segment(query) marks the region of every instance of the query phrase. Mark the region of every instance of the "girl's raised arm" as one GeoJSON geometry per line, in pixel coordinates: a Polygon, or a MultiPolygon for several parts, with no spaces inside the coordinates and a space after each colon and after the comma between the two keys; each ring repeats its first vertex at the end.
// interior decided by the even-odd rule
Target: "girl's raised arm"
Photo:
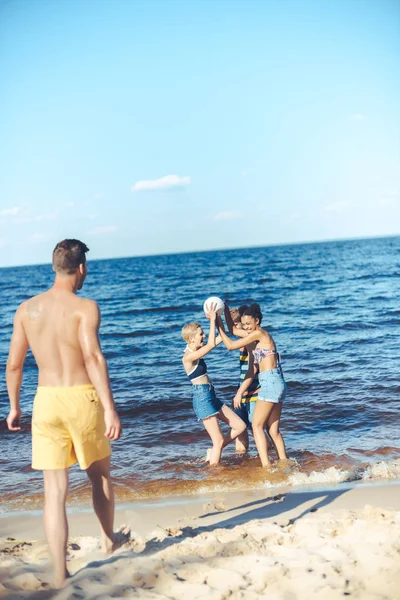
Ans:
{"type": "Polygon", "coordinates": [[[260,334],[259,330],[254,331],[242,338],[238,340],[232,341],[227,335],[224,330],[222,321],[218,316],[218,324],[219,334],[221,337],[224,344],[228,350],[236,350],[248,345],[254,342],[259,340],[260,334]]]}
{"type": "Polygon", "coordinates": [[[197,350],[189,353],[186,359],[186,354],[183,358],[183,361],[194,362],[208,354],[212,349],[216,347],[217,343],[216,336],[216,310],[210,310],[206,316],[210,321],[210,327],[207,344],[206,344],[197,350]]]}

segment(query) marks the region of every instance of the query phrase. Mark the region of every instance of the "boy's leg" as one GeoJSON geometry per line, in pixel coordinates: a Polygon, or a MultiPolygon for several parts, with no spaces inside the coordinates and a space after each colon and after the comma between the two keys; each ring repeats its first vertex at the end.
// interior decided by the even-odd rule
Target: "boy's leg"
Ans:
{"type": "Polygon", "coordinates": [[[218,417],[224,422],[231,428],[227,435],[223,439],[223,448],[238,437],[238,436],[246,431],[246,423],[230,408],[224,404],[218,414],[218,417]]]}
{"type": "Polygon", "coordinates": [[[249,444],[249,438],[247,429],[245,429],[245,431],[236,438],[235,443],[235,450],[237,454],[246,454],[248,450],[249,444]]]}
{"type": "Polygon", "coordinates": [[[66,514],[66,500],[68,489],[68,469],[44,470],[44,518],[45,530],[48,543],[54,566],[55,580],[55,586],[60,587],[64,582],[68,574],[66,566],[66,554],[68,534],[68,524],[66,514]]]}
{"type": "MultiPolygon", "coordinates": [[[[248,432],[246,427],[245,431],[236,438],[235,443],[235,452],[238,454],[244,454],[248,451],[249,441],[248,432]]],[[[242,403],[238,409],[234,409],[235,414],[239,416],[245,423],[248,427],[249,423],[247,411],[247,407],[245,403],[242,403]]]]}
{"type": "Polygon", "coordinates": [[[103,543],[102,544],[104,552],[111,553],[114,549],[114,528],[114,493],[110,473],[110,456],[94,462],[90,466],[86,471],[92,485],[92,496],[93,506],[97,517],[100,523],[103,543]]]}
{"type": "Polygon", "coordinates": [[[209,462],[210,466],[214,466],[219,464],[220,459],[224,441],[224,438],[222,433],[216,416],[213,416],[203,419],[203,424],[211,439],[213,444],[209,457],[209,462]]]}

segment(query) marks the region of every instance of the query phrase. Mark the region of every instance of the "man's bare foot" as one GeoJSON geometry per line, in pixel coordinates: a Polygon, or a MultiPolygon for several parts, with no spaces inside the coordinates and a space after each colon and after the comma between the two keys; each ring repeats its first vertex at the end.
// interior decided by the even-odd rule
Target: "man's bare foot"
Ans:
{"type": "Polygon", "coordinates": [[[67,581],[71,576],[68,570],[66,569],[65,568],[65,572],[59,575],[55,573],[54,582],[54,587],[57,589],[61,588],[65,585],[67,581]]]}
{"type": "Polygon", "coordinates": [[[103,550],[105,554],[111,554],[114,552],[130,540],[131,530],[129,526],[122,525],[113,535],[113,539],[112,541],[108,539],[103,541],[103,550]]]}

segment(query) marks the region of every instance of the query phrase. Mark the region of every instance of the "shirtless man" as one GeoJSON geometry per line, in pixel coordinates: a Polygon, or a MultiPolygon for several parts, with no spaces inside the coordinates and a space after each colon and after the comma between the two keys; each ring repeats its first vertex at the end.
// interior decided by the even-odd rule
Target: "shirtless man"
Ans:
{"type": "Polygon", "coordinates": [[[68,489],[68,467],[77,462],[87,473],[92,485],[93,506],[101,526],[103,549],[108,554],[116,548],[113,529],[114,513],[114,497],[110,474],[110,441],[121,437],[121,425],[115,406],[109,380],[107,366],[99,344],[98,332],[100,323],[100,313],[97,303],[91,300],[77,297],[76,292],[81,289],[87,274],[86,253],[89,249],[80,240],[66,239],[57,244],[53,253],[53,269],[56,274],[54,285],[49,290],[22,303],[16,311],[6,373],[10,407],[7,424],[11,431],[19,431],[21,413],[19,402],[24,362],[29,346],[38,365],[38,387],[34,402],[32,420],[32,468],[44,471],[44,521],[47,538],[54,566],[56,588],[61,586],[68,575],[66,560],[68,529],[66,514],[66,500],[68,489]]]}

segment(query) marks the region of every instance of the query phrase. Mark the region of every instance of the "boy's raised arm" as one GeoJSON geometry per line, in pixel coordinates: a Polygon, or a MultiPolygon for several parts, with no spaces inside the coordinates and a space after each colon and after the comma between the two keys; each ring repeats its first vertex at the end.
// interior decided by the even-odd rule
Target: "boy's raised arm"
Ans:
{"type": "Polygon", "coordinates": [[[230,311],[230,309],[227,303],[225,303],[224,310],[225,319],[226,321],[229,332],[237,337],[242,337],[242,338],[247,336],[247,332],[242,329],[238,329],[234,324],[230,311]]]}

